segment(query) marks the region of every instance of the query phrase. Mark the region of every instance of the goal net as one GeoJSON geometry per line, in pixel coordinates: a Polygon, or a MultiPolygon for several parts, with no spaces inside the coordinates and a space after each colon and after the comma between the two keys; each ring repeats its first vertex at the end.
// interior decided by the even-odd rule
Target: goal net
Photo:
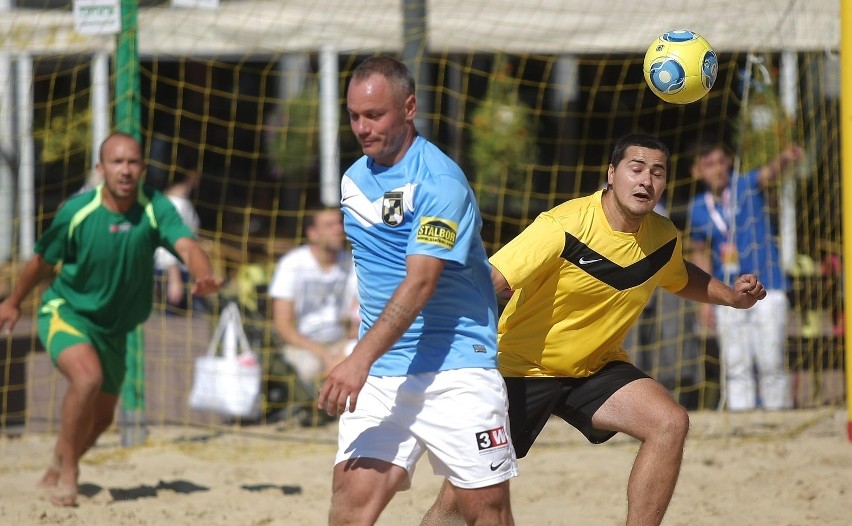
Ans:
{"type": "MultiPolygon", "coordinates": [[[[538,214],[566,200],[594,192],[604,184],[612,142],[627,131],[642,131],[658,136],[673,152],[662,210],[689,239],[688,205],[703,186],[692,176],[692,147],[704,141],[722,141],[734,149],[740,171],[760,167],[790,143],[801,145],[808,155],[771,190],[767,202],[792,288],[785,356],[795,407],[840,406],[845,402],[842,341],[839,74],[839,3],[792,0],[690,0],[675,2],[548,0],[525,1],[285,0],[113,1],[137,7],[140,90],[132,95],[139,104],[148,181],[161,189],[192,171],[201,179],[191,197],[200,218],[200,235],[226,285],[220,296],[170,312],[159,295],[144,331],[144,357],[140,385],[145,420],[151,424],[223,425],[221,417],[189,410],[187,403],[194,358],[204,353],[224,303],[237,300],[252,344],[270,364],[281,350],[266,289],[276,259],[305,241],[302,227],[309,209],[338,202],[340,175],[361,153],[348,127],[344,94],[349,72],[363,58],[381,53],[402,57],[414,70],[418,81],[418,130],[461,164],[477,194],[484,220],[483,237],[489,255],[526,227],[538,214]],[[662,32],[684,27],[704,35],[719,55],[719,77],[708,95],[693,104],[675,105],[660,101],[645,84],[641,66],[647,46],[662,32]]],[[[49,225],[62,201],[92,182],[97,143],[115,126],[116,36],[81,33],[71,0],[19,0],[0,4],[0,298],[6,296],[31,253],[34,239],[49,225]]],[[[718,408],[724,384],[716,333],[700,323],[699,307],[662,292],[656,296],[624,344],[637,364],[666,385],[681,403],[693,410],[718,408]]],[[[56,431],[64,384],[35,336],[38,289],[24,305],[24,316],[11,338],[0,341],[0,430],[56,431]]],[[[307,410],[306,424],[319,425],[310,402],[299,398],[292,370],[265,368],[262,421],[307,410]]]]}

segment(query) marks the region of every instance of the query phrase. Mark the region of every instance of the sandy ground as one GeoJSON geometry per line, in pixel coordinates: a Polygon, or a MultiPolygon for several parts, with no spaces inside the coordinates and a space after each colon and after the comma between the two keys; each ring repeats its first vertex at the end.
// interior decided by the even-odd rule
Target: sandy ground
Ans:
{"type": "MultiPolygon", "coordinates": [[[[82,462],[80,506],[67,509],[53,507],[34,489],[55,436],[30,433],[18,438],[0,438],[0,523],[8,525],[269,525],[317,525],[326,523],[336,430],[333,424],[320,429],[309,430],[278,426],[210,429],[187,427],[155,427],[143,447],[121,448],[117,434],[108,432],[82,462]]],[[[718,525],[852,525],[852,445],[846,437],[847,411],[827,408],[776,413],[727,414],[704,411],[691,414],[692,429],[679,484],[664,524],[689,526],[718,525]]],[[[521,476],[512,482],[512,505],[518,525],[613,525],[625,522],[625,485],[638,443],[620,436],[603,445],[592,446],[564,422],[552,420],[527,458],[520,461],[521,476]]],[[[416,524],[431,503],[441,482],[424,459],[418,466],[411,490],[397,495],[378,522],[383,525],[416,524]]]]}

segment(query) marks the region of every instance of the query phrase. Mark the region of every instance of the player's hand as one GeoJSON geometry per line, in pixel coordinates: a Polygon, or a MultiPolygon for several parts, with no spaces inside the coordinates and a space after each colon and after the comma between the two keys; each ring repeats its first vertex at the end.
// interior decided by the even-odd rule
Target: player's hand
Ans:
{"type": "Polygon", "coordinates": [[[766,297],[766,291],[763,285],[754,274],[744,274],[739,277],[734,284],[733,289],[733,299],[732,303],[734,307],[742,309],[749,308],[754,305],[757,301],[766,297]]]}
{"type": "Polygon", "coordinates": [[[354,353],[333,368],[324,382],[318,396],[317,405],[320,410],[324,410],[331,416],[341,415],[347,410],[354,412],[357,402],[358,394],[365,383],[369,373],[370,364],[359,358],[359,356],[354,353]]]}
{"type": "Polygon", "coordinates": [[[217,292],[224,282],[224,279],[211,276],[206,276],[195,279],[191,292],[194,295],[202,296],[217,292]]]}
{"type": "Polygon", "coordinates": [[[6,301],[0,302],[0,328],[5,336],[10,336],[14,327],[19,319],[21,314],[19,308],[13,305],[8,300],[6,301]]]}

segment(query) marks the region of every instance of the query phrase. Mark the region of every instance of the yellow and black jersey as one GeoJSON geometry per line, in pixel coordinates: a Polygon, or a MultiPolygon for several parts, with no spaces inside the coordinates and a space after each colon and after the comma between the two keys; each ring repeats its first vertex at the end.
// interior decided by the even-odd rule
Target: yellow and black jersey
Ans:
{"type": "Polygon", "coordinates": [[[504,275],[514,293],[499,321],[498,330],[499,367],[505,376],[536,376],[585,377],[599,371],[606,363],[616,360],[629,361],[621,343],[658,285],[676,293],[685,286],[688,278],[677,229],[668,218],[652,213],[645,217],[637,233],[614,232],[605,216],[601,202],[603,190],[590,196],[569,201],[539,215],[532,224],[490,258],[491,264],[504,275]]]}

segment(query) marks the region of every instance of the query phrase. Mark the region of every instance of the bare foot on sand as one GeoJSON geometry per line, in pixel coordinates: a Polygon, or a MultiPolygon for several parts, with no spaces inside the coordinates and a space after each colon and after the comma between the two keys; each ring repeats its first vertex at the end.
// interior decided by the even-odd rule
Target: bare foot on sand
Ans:
{"type": "Polygon", "coordinates": [[[78,483],[77,485],[78,474],[77,470],[64,476],[62,472],[61,460],[57,457],[53,457],[51,464],[49,465],[40,481],[37,484],[37,488],[44,490],[49,501],[54,505],[64,507],[77,505],[78,483]]]}
{"type": "Polygon", "coordinates": [[[47,468],[43,476],[36,486],[43,489],[57,487],[61,472],[61,462],[59,458],[54,456],[50,464],[47,468]]]}
{"type": "Polygon", "coordinates": [[[52,504],[62,507],[72,507],[77,506],[77,499],[78,487],[76,482],[70,485],[60,481],[50,492],[49,499],[52,504]]]}

